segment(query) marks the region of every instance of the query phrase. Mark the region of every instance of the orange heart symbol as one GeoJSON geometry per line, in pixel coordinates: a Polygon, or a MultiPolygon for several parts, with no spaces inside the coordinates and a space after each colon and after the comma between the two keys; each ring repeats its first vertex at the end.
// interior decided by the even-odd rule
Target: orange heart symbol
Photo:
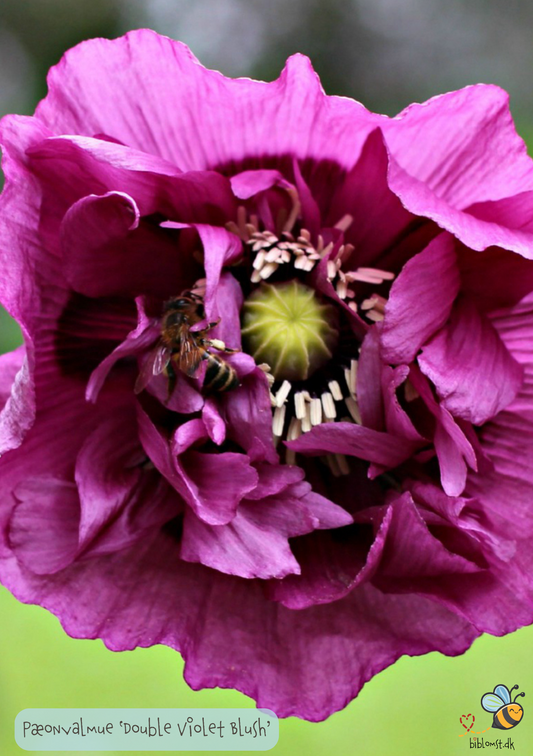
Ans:
{"type": "Polygon", "coordinates": [[[463,715],[460,717],[460,721],[461,725],[465,728],[467,732],[471,731],[473,726],[475,722],[475,717],[474,715],[469,713],[468,715],[463,715]],[[473,721],[469,722],[470,718],[473,721]]]}

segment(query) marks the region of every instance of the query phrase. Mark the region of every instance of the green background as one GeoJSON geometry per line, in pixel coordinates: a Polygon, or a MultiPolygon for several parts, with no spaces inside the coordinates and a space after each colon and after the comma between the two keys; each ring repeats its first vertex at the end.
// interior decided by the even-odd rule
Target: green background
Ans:
{"type": "MultiPolygon", "coordinates": [[[[523,135],[533,144],[533,98],[531,93],[533,5],[522,0],[395,0],[75,0],[0,0],[0,112],[32,112],[37,100],[45,94],[45,73],[64,51],[86,37],[117,35],[144,24],[188,43],[204,63],[231,75],[247,75],[269,79],[276,77],[287,55],[298,50],[310,55],[328,93],[354,96],[374,110],[393,114],[410,102],[481,80],[497,83],[511,92],[513,112],[523,135]]],[[[314,724],[292,719],[280,722],[280,742],[272,752],[279,756],[349,756],[453,756],[466,753],[510,753],[493,749],[471,751],[458,717],[474,713],[479,731],[491,725],[491,716],[481,710],[480,697],[500,682],[526,691],[524,720],[511,732],[516,754],[533,755],[533,626],[503,638],[482,637],[461,657],[447,658],[436,653],[416,658],[404,658],[369,682],[354,702],[324,723],[314,724]]],[[[25,753],[14,743],[13,725],[16,714],[24,708],[65,707],[253,707],[253,702],[236,692],[220,690],[193,692],[183,682],[180,655],[163,646],[116,654],[106,649],[100,641],[81,641],[66,637],[56,618],[40,608],[20,604],[0,586],[0,756],[25,753]]],[[[17,328],[0,311],[0,351],[14,348],[20,342],[17,328]]],[[[494,741],[496,730],[483,734],[494,741]]]]}

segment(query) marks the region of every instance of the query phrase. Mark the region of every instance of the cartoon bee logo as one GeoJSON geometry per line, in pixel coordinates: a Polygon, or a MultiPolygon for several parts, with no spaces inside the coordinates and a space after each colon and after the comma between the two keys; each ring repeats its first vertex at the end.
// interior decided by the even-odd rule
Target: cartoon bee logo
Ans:
{"type": "Polygon", "coordinates": [[[517,694],[512,702],[511,695],[512,691],[518,688],[518,685],[514,685],[510,690],[504,685],[500,684],[495,687],[493,692],[484,694],[481,700],[482,709],[490,713],[494,712],[494,715],[492,727],[504,730],[510,729],[519,724],[523,717],[524,712],[523,708],[520,704],[516,703],[516,699],[521,696],[526,696],[523,692],[517,694]]]}

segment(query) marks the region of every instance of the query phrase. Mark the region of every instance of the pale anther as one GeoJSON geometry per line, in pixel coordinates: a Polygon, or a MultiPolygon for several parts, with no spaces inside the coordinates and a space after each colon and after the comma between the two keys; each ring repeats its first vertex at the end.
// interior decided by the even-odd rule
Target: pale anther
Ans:
{"type": "Polygon", "coordinates": [[[299,419],[293,417],[290,423],[287,436],[287,441],[296,440],[301,434],[301,423],[299,419]]]}
{"type": "Polygon", "coordinates": [[[335,404],[333,400],[332,394],[328,392],[324,392],[321,396],[322,404],[325,416],[329,419],[334,419],[336,416],[336,411],[335,404]]]}
{"type": "Polygon", "coordinates": [[[345,399],[345,403],[350,414],[353,420],[358,424],[362,424],[362,420],[357,402],[350,396],[345,399]]]}
{"type": "Polygon", "coordinates": [[[312,398],[310,406],[310,415],[311,425],[314,426],[321,424],[322,420],[322,404],[320,399],[312,398]]]}
{"type": "Polygon", "coordinates": [[[347,289],[347,285],[345,281],[341,280],[337,283],[336,290],[336,291],[340,299],[345,299],[346,297],[347,289]]]}
{"type": "Polygon", "coordinates": [[[376,296],[368,298],[362,301],[360,305],[360,309],[364,311],[373,309],[375,305],[376,305],[378,301],[377,296],[376,296]]]}
{"type": "Polygon", "coordinates": [[[311,430],[312,425],[311,423],[310,404],[306,404],[305,411],[305,415],[301,421],[302,432],[307,432],[311,430]]]}
{"type": "Polygon", "coordinates": [[[345,232],[352,225],[353,221],[353,216],[349,214],[345,214],[333,227],[345,232]]]}
{"type": "Polygon", "coordinates": [[[337,381],[331,381],[327,384],[335,401],[340,401],[344,398],[339,384],[337,381]]]}
{"type": "Polygon", "coordinates": [[[348,462],[343,454],[336,453],[335,456],[336,461],[341,474],[346,475],[350,473],[350,468],[348,462]]]}
{"type": "Polygon", "coordinates": [[[352,359],[350,367],[350,383],[349,387],[351,395],[355,395],[356,391],[357,376],[358,364],[357,360],[352,359]]]}
{"type": "Polygon", "coordinates": [[[296,463],[296,453],[293,449],[287,448],[286,447],[285,454],[285,463],[288,465],[295,465],[296,463]]]}
{"type": "Polygon", "coordinates": [[[291,384],[288,380],[284,380],[281,386],[275,395],[276,399],[277,406],[280,407],[284,404],[291,390],[291,384]]]}
{"type": "Polygon", "coordinates": [[[301,420],[305,417],[306,411],[306,407],[305,398],[303,392],[297,392],[294,397],[295,413],[297,418],[301,420]]]}
{"type": "Polygon", "coordinates": [[[341,473],[339,467],[336,457],[336,455],[332,454],[327,454],[326,459],[329,467],[332,473],[335,477],[339,477],[341,473]]]}
{"type": "Polygon", "coordinates": [[[277,270],[278,266],[277,264],[271,263],[267,263],[262,269],[259,274],[261,279],[265,280],[277,270]]]}
{"type": "Polygon", "coordinates": [[[253,262],[253,267],[255,270],[259,270],[262,268],[265,261],[266,254],[264,251],[260,251],[256,256],[253,262]]]}
{"type": "Polygon", "coordinates": [[[284,406],[278,407],[274,410],[273,423],[273,432],[274,436],[282,437],[281,436],[283,432],[285,417],[286,410],[286,406],[282,405],[284,406]]]}
{"type": "Polygon", "coordinates": [[[413,401],[420,396],[418,392],[413,385],[409,379],[407,379],[404,385],[404,393],[406,401],[409,402],[413,401]]]}

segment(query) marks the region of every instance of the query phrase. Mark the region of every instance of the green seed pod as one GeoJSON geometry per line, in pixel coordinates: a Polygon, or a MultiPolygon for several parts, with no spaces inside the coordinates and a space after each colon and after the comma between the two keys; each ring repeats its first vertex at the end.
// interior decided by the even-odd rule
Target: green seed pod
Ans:
{"type": "Polygon", "coordinates": [[[334,307],[319,300],[314,290],[295,280],[286,283],[274,284],[263,284],[250,295],[243,306],[242,331],[245,348],[257,362],[268,362],[275,379],[296,381],[305,380],[330,359],[338,340],[337,315],[334,307]]]}

